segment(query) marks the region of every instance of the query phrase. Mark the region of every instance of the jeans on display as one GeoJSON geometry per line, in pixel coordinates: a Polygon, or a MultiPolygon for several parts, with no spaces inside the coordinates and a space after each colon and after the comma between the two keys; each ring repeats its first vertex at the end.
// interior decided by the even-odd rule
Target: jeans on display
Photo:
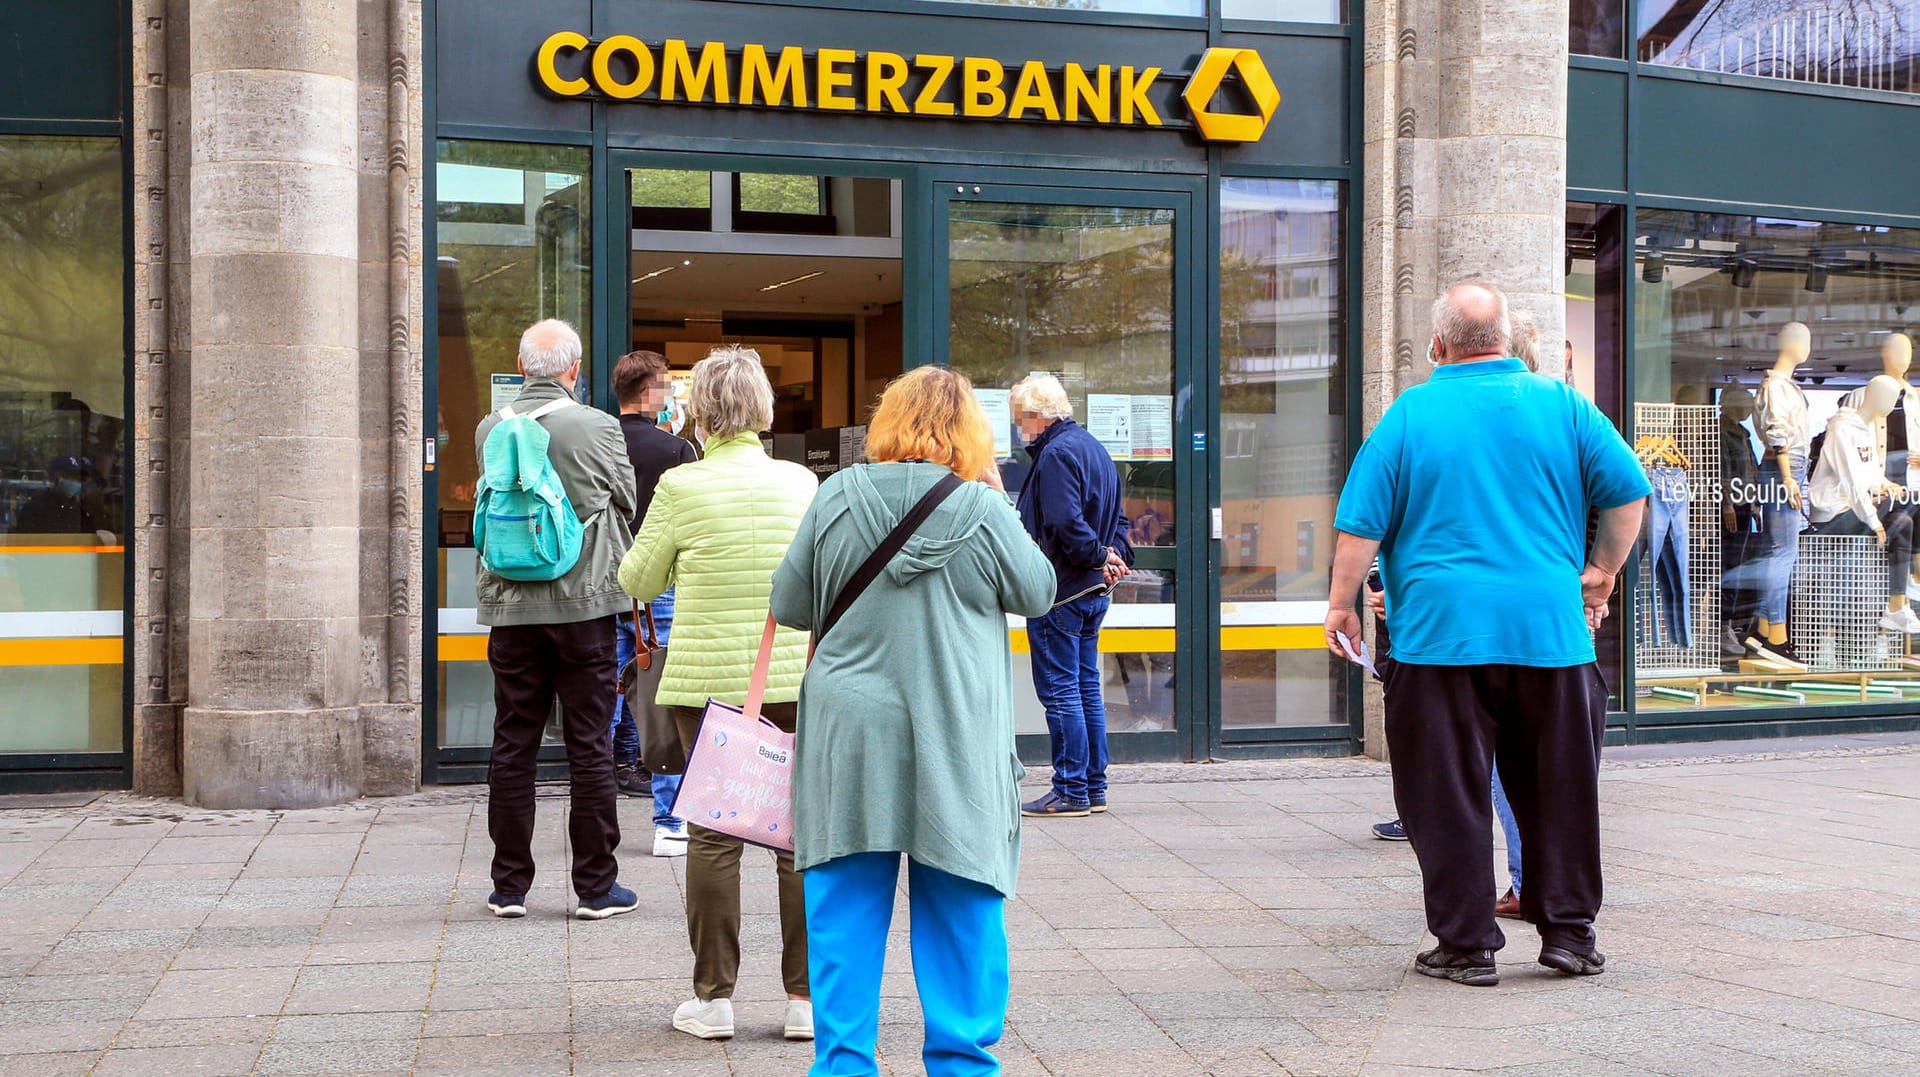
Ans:
{"type": "Polygon", "coordinates": [[[1690,503],[1687,473],[1679,468],[1652,468],[1648,472],[1653,491],[1648,508],[1649,533],[1648,546],[1654,604],[1648,640],[1655,646],[1670,645],[1686,648],[1692,646],[1688,568],[1689,521],[1690,503]]]}
{"type": "Polygon", "coordinates": [[[1767,499],[1764,504],[1766,547],[1759,600],[1759,616],[1773,624],[1785,624],[1788,616],[1788,598],[1798,551],[1798,534],[1808,526],[1804,502],[1808,468],[1805,456],[1796,454],[1790,457],[1790,472],[1802,491],[1802,508],[1796,510],[1788,503],[1785,484],[1780,480],[1775,459],[1771,457],[1763,465],[1768,471],[1767,499]]]}
{"type": "Polygon", "coordinates": [[[1052,787],[1059,796],[1077,803],[1106,798],[1106,772],[1109,759],[1105,707],[1101,692],[1100,663],[1097,647],[1100,627],[1109,607],[1108,597],[1091,595],[1056,607],[1043,617],[1027,619],[1035,691],[1046,712],[1054,771],[1052,787]]]}
{"type": "MultiPolygon", "coordinates": [[[[1920,505],[1881,503],[1879,516],[1887,535],[1887,593],[1889,597],[1904,594],[1907,581],[1910,576],[1916,536],[1916,517],[1920,517],[1920,505]]],[[[1868,535],[1873,531],[1852,512],[1848,511],[1817,528],[1821,533],[1840,535],[1868,535]]]]}
{"type": "Polygon", "coordinates": [[[1517,897],[1522,893],[1522,844],[1517,821],[1501,782],[1497,764],[1492,770],[1491,790],[1493,809],[1504,833],[1511,889],[1517,897]]]}
{"type": "MultiPolygon", "coordinates": [[[[623,696],[616,693],[611,727],[615,765],[632,765],[638,762],[641,754],[638,725],[623,696]]],[[[670,814],[669,808],[677,794],[682,776],[654,774],[651,778],[654,825],[679,832],[685,825],[670,814]]],[[[636,652],[638,646],[630,617],[616,617],[616,669],[624,669],[636,652]]],[[[661,645],[665,646],[669,626],[659,623],[656,606],[656,622],[661,645]]],[[[664,661],[664,650],[655,654],[655,662],[664,661]]]]}
{"type": "MultiPolygon", "coordinates": [[[[1003,1072],[990,1048],[1001,1039],[1010,992],[1010,966],[1002,895],[984,884],[942,872],[908,858],[909,944],[925,1029],[923,1068],[928,1077],[987,1077],[1003,1072]]],[[[803,871],[815,1037],[812,1077],[873,1077],[879,1073],[875,1055],[884,967],[901,853],[873,852],[838,857],[803,871]]]]}

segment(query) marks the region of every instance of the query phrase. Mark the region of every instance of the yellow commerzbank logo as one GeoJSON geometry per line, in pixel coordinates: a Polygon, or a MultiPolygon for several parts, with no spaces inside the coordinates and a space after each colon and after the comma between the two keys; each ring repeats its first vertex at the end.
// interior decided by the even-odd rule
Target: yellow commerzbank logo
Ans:
{"type": "MultiPolygon", "coordinates": [[[[575,31],[559,31],[548,37],[536,51],[535,68],[540,85],[558,97],[578,97],[594,93],[611,100],[771,107],[916,116],[1155,127],[1167,126],[1151,97],[1163,68],[1028,61],[1011,67],[993,58],[820,48],[810,55],[795,45],[771,53],[765,45],[748,44],[735,49],[722,42],[698,43],[670,38],[656,46],[626,34],[594,41],[575,31]]],[[[1252,49],[1208,48],[1180,95],[1201,137],[1210,141],[1255,142],[1261,138],[1282,98],[1259,54],[1252,49]],[[1257,109],[1255,114],[1214,110],[1227,75],[1236,75],[1257,109]]]]}

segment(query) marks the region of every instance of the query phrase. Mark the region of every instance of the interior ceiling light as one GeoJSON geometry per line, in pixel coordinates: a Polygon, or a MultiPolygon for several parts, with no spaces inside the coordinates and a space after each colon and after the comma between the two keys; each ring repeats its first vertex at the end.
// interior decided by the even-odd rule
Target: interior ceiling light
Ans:
{"type": "Polygon", "coordinates": [[[1647,283],[1658,283],[1663,280],[1665,266],[1663,253],[1657,249],[1646,255],[1642,263],[1642,280],[1647,283]]]}
{"type": "Polygon", "coordinates": [[[1826,292],[1829,270],[1825,265],[1816,261],[1810,262],[1804,284],[1806,291],[1820,293],[1826,292]]]}
{"type": "Polygon", "coordinates": [[[813,279],[823,275],[825,271],[816,271],[770,284],[759,289],[760,292],[768,292],[794,284],[813,279]]]}
{"type": "Polygon", "coordinates": [[[1734,263],[1732,271],[1732,283],[1735,288],[1750,288],[1754,283],[1757,273],[1757,265],[1753,260],[1745,258],[1737,258],[1734,263]]]}
{"type": "Polygon", "coordinates": [[[630,283],[636,285],[680,268],[685,265],[690,265],[690,262],[684,262],[679,265],[668,265],[632,279],[630,283]]]}

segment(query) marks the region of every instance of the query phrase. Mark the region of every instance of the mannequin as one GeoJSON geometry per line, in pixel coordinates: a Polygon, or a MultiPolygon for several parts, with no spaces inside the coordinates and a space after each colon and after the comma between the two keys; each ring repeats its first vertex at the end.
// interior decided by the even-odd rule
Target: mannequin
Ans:
{"type": "Polygon", "coordinates": [[[1860,394],[1857,406],[1842,406],[1828,423],[1826,444],[1808,489],[1810,514],[1815,526],[1825,534],[1872,534],[1888,556],[1887,604],[1879,625],[1886,630],[1901,633],[1920,633],[1920,619],[1911,611],[1908,592],[1915,571],[1913,542],[1918,508],[1904,499],[1904,488],[1887,480],[1873,443],[1873,426],[1886,418],[1901,401],[1904,386],[1890,375],[1874,377],[1860,394]]]}
{"type": "MultiPolygon", "coordinates": [[[[1882,344],[1880,352],[1884,374],[1894,379],[1900,385],[1909,454],[1920,450],[1920,392],[1907,380],[1912,360],[1912,341],[1905,333],[1896,331],[1890,334],[1882,344]]],[[[1883,418],[1872,423],[1876,436],[1877,457],[1884,466],[1888,455],[1887,419],[1883,418]]],[[[1902,478],[1910,489],[1920,482],[1920,470],[1910,461],[1902,478]]],[[[1863,390],[1856,390],[1842,402],[1858,409],[1863,390]]]]}
{"type": "Polygon", "coordinates": [[[1770,544],[1755,639],[1746,640],[1750,650],[1769,660],[1797,665],[1788,637],[1787,596],[1798,551],[1798,533],[1807,526],[1803,495],[1812,436],[1805,394],[1793,381],[1796,370],[1807,361],[1811,348],[1811,332],[1805,324],[1792,321],[1779,330],[1777,360],[1760,385],[1757,395],[1756,423],[1766,448],[1762,469],[1775,475],[1771,490],[1765,492],[1766,532],[1770,544]]]}

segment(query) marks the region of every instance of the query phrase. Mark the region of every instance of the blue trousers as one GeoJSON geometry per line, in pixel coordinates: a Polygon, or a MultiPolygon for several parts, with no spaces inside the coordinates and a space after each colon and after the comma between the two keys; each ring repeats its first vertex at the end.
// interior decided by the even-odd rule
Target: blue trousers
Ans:
{"type": "Polygon", "coordinates": [[[1798,536],[1807,526],[1807,514],[1804,507],[1808,464],[1803,456],[1795,454],[1789,457],[1791,474],[1803,489],[1803,508],[1795,509],[1787,501],[1785,487],[1778,479],[1777,464],[1772,457],[1764,465],[1772,476],[1765,494],[1765,534],[1768,545],[1764,557],[1759,616],[1772,624],[1786,625],[1788,616],[1788,598],[1797,557],[1798,536]]]}
{"type": "Polygon", "coordinates": [[[1493,808],[1504,833],[1511,888],[1517,897],[1522,892],[1522,844],[1517,821],[1502,785],[1497,765],[1492,770],[1491,790],[1493,808]]]}
{"type": "MultiPolygon", "coordinates": [[[[1001,1074],[1000,1062],[988,1049],[1001,1039],[1010,992],[1010,972],[1002,895],[990,887],[930,868],[908,858],[912,959],[925,1027],[923,1062],[928,1077],[983,1077],[1001,1074]]],[[[809,1077],[871,1077],[879,1072],[875,1055],[883,971],[901,853],[854,853],[803,871],[807,924],[809,969],[815,1028],[815,1058],[809,1077]]]]}
{"type": "Polygon", "coordinates": [[[1106,717],[1100,682],[1100,662],[1097,647],[1100,627],[1110,603],[1105,596],[1090,596],[1055,608],[1043,617],[1027,619],[1035,692],[1046,713],[1051,745],[1054,792],[1068,800],[1080,803],[1106,799],[1109,756],[1106,717]]]}
{"type": "MultiPolygon", "coordinates": [[[[638,726],[622,695],[616,693],[611,726],[616,765],[631,765],[638,762],[640,754],[638,726]]],[[[680,786],[681,775],[651,775],[654,825],[680,832],[685,824],[672,816],[669,810],[680,786]]],[[[616,670],[623,669],[638,649],[631,619],[616,616],[616,670]]],[[[655,662],[664,662],[664,652],[655,656],[655,662]]]]}

